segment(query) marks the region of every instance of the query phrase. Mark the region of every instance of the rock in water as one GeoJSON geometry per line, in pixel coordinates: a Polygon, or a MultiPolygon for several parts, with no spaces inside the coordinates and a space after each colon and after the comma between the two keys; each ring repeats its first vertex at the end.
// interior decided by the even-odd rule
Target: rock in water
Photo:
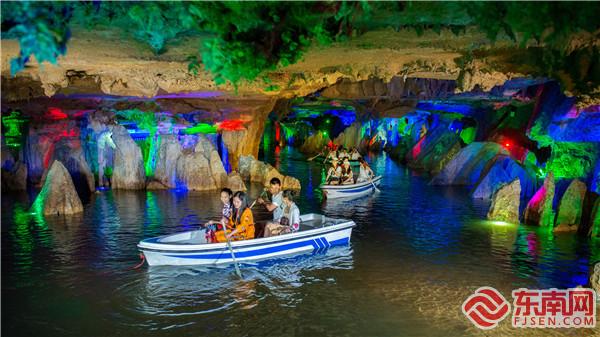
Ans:
{"type": "Polygon", "coordinates": [[[277,169],[272,166],[268,164],[265,164],[265,173],[262,181],[264,186],[269,186],[270,182],[272,178],[278,178],[282,184],[282,188],[283,187],[284,175],[281,174],[277,169]]]}
{"type": "Polygon", "coordinates": [[[554,221],[554,212],[552,206],[555,190],[554,177],[551,171],[546,178],[542,187],[536,192],[527,205],[525,212],[524,221],[526,225],[549,226],[553,227],[554,221]]]}
{"type": "Polygon", "coordinates": [[[213,150],[210,155],[210,168],[212,176],[216,184],[217,188],[225,187],[228,182],[228,177],[220,157],[217,151],[213,150]]]}
{"type": "Polygon", "coordinates": [[[583,203],[587,189],[586,184],[576,179],[570,183],[570,184],[560,201],[556,223],[555,232],[566,231],[577,231],[580,224],[581,224],[583,203]]]}
{"type": "Polygon", "coordinates": [[[230,173],[227,179],[227,187],[231,189],[231,190],[235,192],[238,191],[246,191],[247,189],[244,183],[240,174],[234,171],[230,173]]]}
{"type": "Polygon", "coordinates": [[[519,223],[519,215],[520,197],[521,189],[520,180],[517,178],[511,182],[500,187],[494,194],[492,200],[492,204],[486,218],[490,220],[501,221],[517,224],[519,223]]]}
{"type": "Polygon", "coordinates": [[[157,156],[156,165],[154,175],[154,179],[169,188],[176,188],[176,174],[177,162],[182,153],[181,146],[175,135],[160,135],[160,144],[157,156]]]}
{"type": "Polygon", "coordinates": [[[42,210],[44,215],[68,215],[83,212],[83,207],[76,190],[70,175],[68,171],[60,161],[55,160],[52,165],[46,176],[45,182],[41,190],[34,203],[33,209],[42,210]]]}
{"type": "Polygon", "coordinates": [[[146,185],[143,159],[141,151],[139,147],[133,140],[128,132],[123,126],[118,125],[112,127],[112,138],[116,146],[114,157],[114,164],[111,185],[113,189],[144,189],[146,185]]]}
{"type": "Polygon", "coordinates": [[[591,223],[589,231],[589,236],[596,237],[600,237],[600,198],[597,198],[595,202],[590,217],[591,215],[591,223]]]}
{"type": "Polygon", "coordinates": [[[207,190],[213,190],[217,188],[214,180],[211,174],[209,161],[201,152],[195,152],[193,153],[180,156],[177,162],[176,175],[176,185],[185,187],[190,190],[202,191],[207,190]]]}
{"type": "Polygon", "coordinates": [[[473,185],[479,181],[481,176],[487,173],[485,168],[489,168],[488,163],[496,158],[496,156],[501,154],[505,155],[509,155],[507,151],[499,144],[490,142],[475,142],[470,144],[466,147],[460,150],[441,171],[439,174],[432,179],[431,184],[436,185],[473,185]]]}
{"type": "Polygon", "coordinates": [[[473,198],[486,199],[490,199],[499,187],[512,181],[516,178],[520,179],[521,185],[522,196],[529,196],[533,194],[535,190],[535,174],[529,171],[509,156],[500,155],[496,159],[484,178],[479,181],[473,192],[473,198]]]}

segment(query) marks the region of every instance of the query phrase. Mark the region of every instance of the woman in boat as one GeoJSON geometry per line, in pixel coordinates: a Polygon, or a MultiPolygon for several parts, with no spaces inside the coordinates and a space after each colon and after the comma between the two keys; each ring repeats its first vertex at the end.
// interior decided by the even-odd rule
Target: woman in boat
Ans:
{"type": "Polygon", "coordinates": [[[374,176],[374,172],[372,170],[363,158],[360,158],[359,161],[360,164],[359,169],[359,174],[356,182],[358,183],[372,180],[374,176]]]}
{"type": "Polygon", "coordinates": [[[254,239],[255,230],[253,216],[252,212],[248,204],[248,198],[245,192],[237,191],[233,197],[233,208],[231,216],[229,219],[228,223],[231,229],[228,229],[226,233],[222,230],[216,232],[216,242],[226,242],[227,239],[236,241],[241,240],[254,239]]]}
{"type": "Polygon", "coordinates": [[[283,193],[283,202],[285,206],[283,215],[280,219],[278,223],[271,223],[266,226],[264,237],[274,236],[289,233],[295,232],[299,230],[300,222],[300,211],[298,207],[294,202],[295,193],[291,190],[284,190],[283,193]]]}
{"type": "Polygon", "coordinates": [[[350,155],[350,159],[353,160],[358,160],[363,157],[361,155],[356,148],[352,148],[350,155]]]}
{"type": "Polygon", "coordinates": [[[341,178],[342,174],[342,171],[340,163],[337,160],[332,162],[332,166],[329,168],[326,179],[325,180],[327,185],[339,185],[340,183],[341,178]]]}
{"type": "Polygon", "coordinates": [[[354,184],[354,181],[353,174],[349,160],[346,158],[341,166],[342,166],[341,173],[342,173],[341,178],[341,184],[344,185],[354,184]]]}
{"type": "Polygon", "coordinates": [[[328,161],[332,163],[336,161],[338,161],[338,151],[336,150],[331,150],[328,154],[325,160],[326,161],[328,161]]]}
{"type": "Polygon", "coordinates": [[[233,207],[232,201],[233,193],[231,189],[227,188],[222,188],[220,194],[220,199],[223,204],[222,215],[221,219],[219,221],[211,220],[205,225],[206,229],[206,238],[207,242],[216,242],[215,233],[216,231],[223,228],[217,228],[219,224],[224,222],[229,229],[231,229],[229,226],[229,219],[231,215],[233,207]]]}
{"type": "Polygon", "coordinates": [[[346,150],[343,146],[340,146],[340,148],[338,152],[338,158],[339,160],[343,160],[350,157],[347,151],[346,150]]]}

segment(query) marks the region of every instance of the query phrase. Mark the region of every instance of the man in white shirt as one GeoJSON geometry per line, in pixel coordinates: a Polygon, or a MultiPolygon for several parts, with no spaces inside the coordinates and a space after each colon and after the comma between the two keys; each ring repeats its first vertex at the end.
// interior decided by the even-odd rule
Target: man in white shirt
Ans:
{"type": "Polygon", "coordinates": [[[279,222],[279,220],[283,214],[283,194],[281,188],[281,182],[279,178],[275,177],[270,180],[269,192],[272,194],[271,202],[268,202],[261,198],[257,198],[257,202],[265,207],[269,212],[273,212],[273,222],[279,222]]]}

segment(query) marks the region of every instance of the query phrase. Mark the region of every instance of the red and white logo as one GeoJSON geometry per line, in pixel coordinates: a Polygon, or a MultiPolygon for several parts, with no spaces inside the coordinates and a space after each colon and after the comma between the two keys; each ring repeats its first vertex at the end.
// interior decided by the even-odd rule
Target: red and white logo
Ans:
{"type": "Polygon", "coordinates": [[[518,328],[592,328],[596,326],[596,294],[594,290],[589,288],[551,289],[528,289],[523,288],[512,291],[514,309],[512,320],[512,326],[518,328]]]}
{"type": "Polygon", "coordinates": [[[462,310],[466,317],[477,327],[485,330],[494,328],[510,313],[510,304],[495,288],[489,287],[481,287],[475,291],[475,293],[468,297],[462,305],[462,310]]]}

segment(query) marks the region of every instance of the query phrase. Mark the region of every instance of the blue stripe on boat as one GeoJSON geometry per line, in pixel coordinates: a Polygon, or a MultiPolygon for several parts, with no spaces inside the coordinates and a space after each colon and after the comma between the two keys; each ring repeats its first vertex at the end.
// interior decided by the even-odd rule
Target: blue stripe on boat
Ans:
{"type": "MultiPolygon", "coordinates": [[[[327,246],[320,246],[323,244],[319,239],[327,241],[323,238],[318,238],[314,240],[309,240],[278,246],[234,253],[236,258],[240,258],[253,257],[283,251],[306,246],[311,246],[318,251],[327,246]],[[316,244],[319,247],[315,247],[316,244]]],[[[225,253],[231,257],[229,251],[224,251],[219,254],[211,254],[175,255],[165,254],[165,256],[178,258],[197,259],[221,259],[225,253]]],[[[344,238],[328,242],[329,246],[341,245],[349,243],[349,237],[344,238]]]]}

